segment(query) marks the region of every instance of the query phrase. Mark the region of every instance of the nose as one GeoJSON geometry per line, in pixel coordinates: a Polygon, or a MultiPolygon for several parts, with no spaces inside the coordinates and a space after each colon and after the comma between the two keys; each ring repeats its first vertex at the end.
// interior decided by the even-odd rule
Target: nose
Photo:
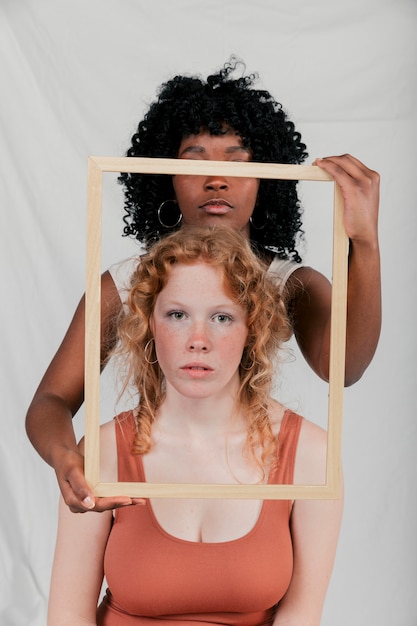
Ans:
{"type": "Polygon", "coordinates": [[[192,352],[206,352],[210,351],[211,347],[211,343],[208,334],[207,330],[205,326],[195,324],[192,329],[187,343],[187,349],[192,352]]]}
{"type": "Polygon", "coordinates": [[[226,190],[230,187],[225,177],[219,176],[211,176],[206,178],[204,186],[206,190],[213,190],[215,191],[226,190]]]}

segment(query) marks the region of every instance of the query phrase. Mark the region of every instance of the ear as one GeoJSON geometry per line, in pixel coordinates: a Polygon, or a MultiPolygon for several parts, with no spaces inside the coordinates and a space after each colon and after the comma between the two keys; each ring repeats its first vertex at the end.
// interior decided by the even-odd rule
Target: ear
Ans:
{"type": "Polygon", "coordinates": [[[149,319],[149,327],[151,331],[153,336],[154,336],[155,326],[154,318],[152,313],[149,319]]]}

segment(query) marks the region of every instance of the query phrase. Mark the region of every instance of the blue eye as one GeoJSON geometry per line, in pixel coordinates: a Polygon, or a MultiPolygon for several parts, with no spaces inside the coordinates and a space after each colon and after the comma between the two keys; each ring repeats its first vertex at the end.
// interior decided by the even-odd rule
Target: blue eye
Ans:
{"type": "Polygon", "coordinates": [[[232,321],[232,317],[230,315],[226,314],[216,314],[213,318],[213,319],[221,324],[224,324],[232,321]]]}
{"type": "Polygon", "coordinates": [[[182,311],[173,311],[168,314],[168,317],[170,317],[176,320],[180,320],[184,319],[185,315],[186,314],[182,311]]]}

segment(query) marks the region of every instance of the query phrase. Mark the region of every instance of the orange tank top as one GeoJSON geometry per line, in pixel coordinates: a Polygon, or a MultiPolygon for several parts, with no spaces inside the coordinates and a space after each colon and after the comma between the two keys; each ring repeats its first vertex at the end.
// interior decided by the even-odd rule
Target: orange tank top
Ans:
{"type": "MultiPolygon", "coordinates": [[[[151,502],[147,500],[146,505],[117,509],[106,549],[104,567],[108,588],[105,596],[97,611],[97,626],[140,626],[162,624],[166,626],[195,626],[202,625],[259,626],[272,624],[278,603],[287,590],[292,575],[293,559],[290,526],[291,503],[286,500],[264,500],[256,524],[249,533],[235,540],[217,543],[205,543],[182,540],[167,533],[159,524],[153,512],[151,502]]],[[[293,480],[294,462],[302,418],[288,409],[284,415],[277,443],[278,462],[268,478],[268,484],[291,484],[293,480]]],[[[119,415],[116,431],[119,481],[146,481],[141,456],[132,454],[131,449],[135,428],[132,412],[119,415]]]]}

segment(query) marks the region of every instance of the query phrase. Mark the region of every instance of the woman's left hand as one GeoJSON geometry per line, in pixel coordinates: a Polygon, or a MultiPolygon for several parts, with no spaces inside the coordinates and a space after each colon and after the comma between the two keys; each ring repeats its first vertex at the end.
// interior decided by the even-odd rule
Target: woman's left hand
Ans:
{"type": "Polygon", "coordinates": [[[347,235],[353,244],[375,245],[377,241],[379,197],[379,186],[380,178],[378,173],[366,167],[363,163],[353,156],[348,154],[316,159],[313,164],[318,166],[331,175],[340,187],[344,202],[344,223],[347,235]]]}

